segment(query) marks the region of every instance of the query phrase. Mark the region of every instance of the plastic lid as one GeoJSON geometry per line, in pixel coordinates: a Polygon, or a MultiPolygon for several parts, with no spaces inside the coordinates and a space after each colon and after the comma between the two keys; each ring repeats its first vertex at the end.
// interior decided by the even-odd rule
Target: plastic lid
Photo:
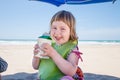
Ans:
{"type": "Polygon", "coordinates": [[[51,40],[51,38],[49,34],[47,33],[45,33],[41,36],[37,38],[42,38],[51,40]]]}

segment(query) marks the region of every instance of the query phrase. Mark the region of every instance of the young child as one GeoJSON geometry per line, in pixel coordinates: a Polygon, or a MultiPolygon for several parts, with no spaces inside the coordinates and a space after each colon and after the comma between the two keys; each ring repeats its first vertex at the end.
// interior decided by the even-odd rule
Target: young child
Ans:
{"type": "Polygon", "coordinates": [[[79,52],[78,47],[78,38],[76,34],[75,27],[75,20],[74,16],[70,12],[63,10],[58,12],[52,17],[50,25],[50,35],[53,41],[52,45],[46,44],[48,43],[43,43],[41,47],[38,46],[38,44],[35,45],[34,50],[34,54],[32,64],[34,69],[40,70],[39,71],[39,79],[42,80],[83,80],[83,74],[82,70],[78,67],[78,61],[80,57],[81,59],[81,52],[79,52]],[[42,56],[46,56],[50,57],[49,59],[45,59],[39,58],[35,56],[39,51],[39,49],[43,50],[44,52],[45,53],[40,55],[42,56]]]}

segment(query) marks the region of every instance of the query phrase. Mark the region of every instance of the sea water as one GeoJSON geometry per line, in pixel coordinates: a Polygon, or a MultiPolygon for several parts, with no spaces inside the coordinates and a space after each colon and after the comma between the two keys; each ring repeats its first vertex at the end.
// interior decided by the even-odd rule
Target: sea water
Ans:
{"type": "Polygon", "coordinates": [[[7,44],[16,45],[34,45],[38,42],[36,40],[32,39],[0,39],[0,45],[9,45],[7,44]]]}
{"type": "MultiPolygon", "coordinates": [[[[37,43],[37,40],[33,39],[0,39],[0,45],[5,45],[9,44],[14,45],[31,45],[29,44],[34,45],[37,43]]],[[[81,44],[107,44],[105,45],[110,44],[116,45],[114,44],[120,44],[120,40],[79,40],[78,43],[81,44]]]]}
{"type": "Polygon", "coordinates": [[[79,42],[77,43],[82,44],[105,44],[103,45],[107,44],[106,45],[112,44],[110,45],[115,45],[119,44],[120,46],[120,40],[79,40],[79,42]]]}

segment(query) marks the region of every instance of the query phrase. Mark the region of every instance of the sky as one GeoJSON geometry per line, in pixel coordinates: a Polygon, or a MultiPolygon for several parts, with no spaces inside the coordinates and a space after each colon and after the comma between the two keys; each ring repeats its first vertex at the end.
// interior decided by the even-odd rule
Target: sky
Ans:
{"type": "Polygon", "coordinates": [[[49,24],[52,17],[55,13],[61,10],[65,10],[69,11],[75,16],[76,20],[76,32],[79,38],[79,40],[120,40],[120,0],[117,0],[113,5],[112,2],[102,3],[96,4],[78,5],[63,5],[59,7],[57,7],[54,5],[43,2],[38,1],[20,0],[0,0],[0,39],[37,39],[41,34],[45,32],[49,32],[50,26],[49,24]]]}

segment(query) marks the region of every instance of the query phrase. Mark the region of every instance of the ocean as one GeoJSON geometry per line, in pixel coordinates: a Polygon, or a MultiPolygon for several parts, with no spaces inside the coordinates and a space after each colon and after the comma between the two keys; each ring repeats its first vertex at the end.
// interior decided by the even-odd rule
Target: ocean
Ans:
{"type": "Polygon", "coordinates": [[[79,44],[111,44],[115,45],[116,44],[120,44],[120,40],[79,40],[79,44]]]}
{"type": "MultiPolygon", "coordinates": [[[[6,45],[4,44],[10,44],[23,45],[23,44],[28,45],[33,44],[33,45],[37,43],[37,40],[29,39],[0,39],[0,46],[2,44],[6,45]]],[[[82,44],[114,44],[112,45],[116,44],[120,44],[120,40],[79,40],[79,42],[77,43],[82,44]]]]}
{"type": "Polygon", "coordinates": [[[26,44],[24,45],[36,44],[37,42],[37,40],[29,39],[0,39],[0,44],[4,45],[2,44],[6,45],[8,44],[15,45],[13,44],[18,45],[22,45],[26,44]]]}

